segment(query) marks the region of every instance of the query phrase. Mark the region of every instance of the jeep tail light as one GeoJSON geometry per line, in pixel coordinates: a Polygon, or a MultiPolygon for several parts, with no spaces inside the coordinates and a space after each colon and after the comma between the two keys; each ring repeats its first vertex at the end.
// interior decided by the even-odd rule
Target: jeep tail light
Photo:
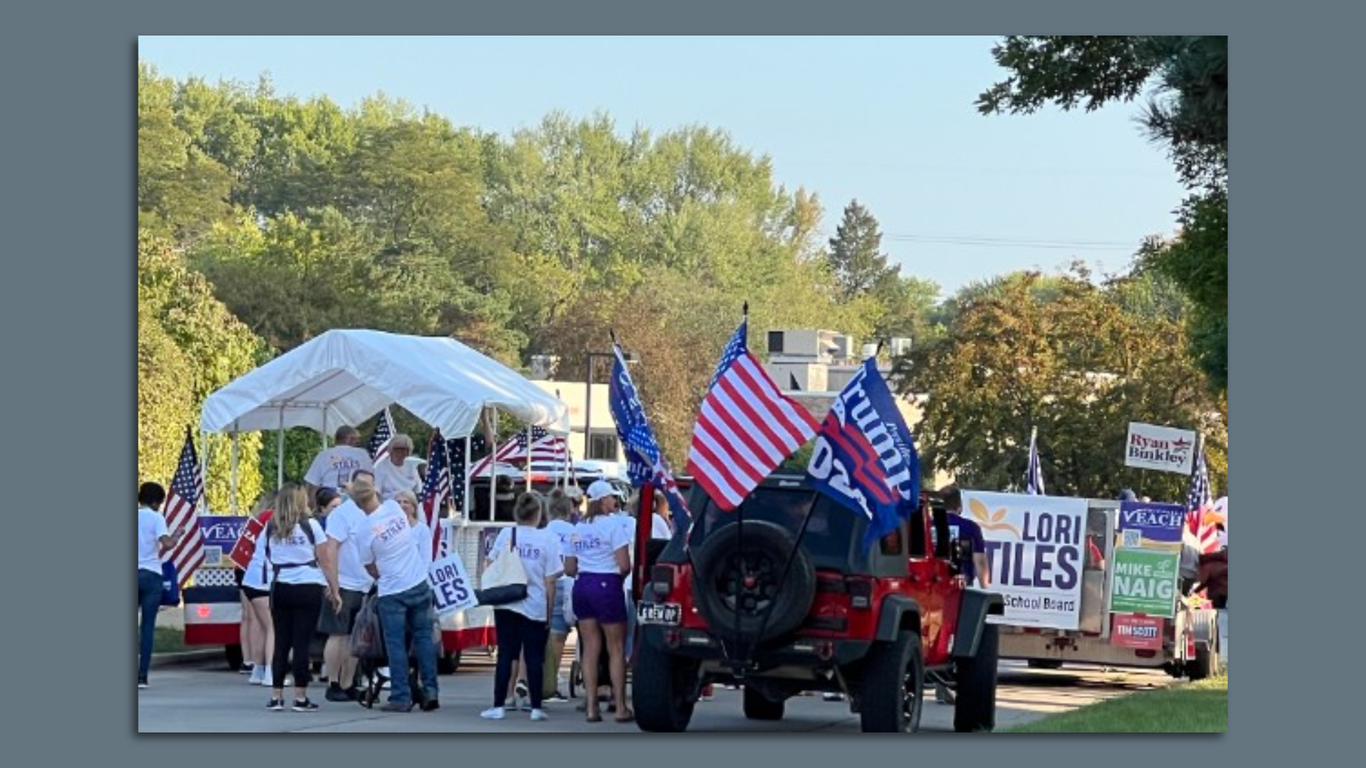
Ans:
{"type": "Polygon", "coordinates": [[[657,565],[652,569],[651,576],[651,584],[653,591],[656,596],[661,598],[666,597],[671,594],[674,584],[674,569],[669,566],[663,566],[657,565]]]}
{"type": "Polygon", "coordinates": [[[873,589],[871,581],[860,579],[848,579],[847,584],[848,592],[850,596],[850,604],[853,609],[861,609],[866,610],[871,608],[873,589]]]}

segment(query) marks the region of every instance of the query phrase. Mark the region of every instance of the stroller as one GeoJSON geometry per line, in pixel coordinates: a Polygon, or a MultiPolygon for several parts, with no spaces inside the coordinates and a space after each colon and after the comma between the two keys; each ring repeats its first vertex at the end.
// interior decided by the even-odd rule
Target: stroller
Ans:
{"type": "MultiPolygon", "coordinates": [[[[358,698],[360,705],[369,709],[379,704],[385,687],[394,685],[395,670],[389,667],[386,641],[375,609],[377,598],[373,592],[366,597],[353,629],[351,645],[352,654],[358,659],[358,670],[362,683],[358,698]]],[[[421,708],[426,704],[426,696],[421,683],[419,666],[411,638],[408,644],[408,668],[404,677],[411,692],[411,699],[416,707],[421,708]]],[[[433,630],[439,648],[440,638],[440,622],[434,622],[433,630]]]]}

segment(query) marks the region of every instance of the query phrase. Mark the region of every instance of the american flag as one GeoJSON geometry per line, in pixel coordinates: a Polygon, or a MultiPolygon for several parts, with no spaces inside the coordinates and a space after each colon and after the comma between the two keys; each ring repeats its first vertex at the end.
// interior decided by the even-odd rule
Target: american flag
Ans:
{"type": "Polygon", "coordinates": [[[1212,496],[1203,441],[1197,454],[1186,505],[1187,509],[1187,534],[1193,545],[1203,553],[1213,552],[1218,549],[1218,533],[1212,520],[1207,519],[1207,515],[1212,509],[1212,496]]]}
{"type": "Polygon", "coordinates": [[[685,525],[689,517],[689,511],[670,469],[663,456],[625,364],[620,347],[614,344],[615,357],[609,391],[610,409],[628,461],[628,474],[633,486],[638,488],[650,482],[663,491],[668,504],[675,529],[685,525]]]}
{"type": "Polygon", "coordinates": [[[438,525],[440,509],[452,495],[452,486],[450,468],[450,459],[446,443],[439,431],[434,431],[429,443],[425,483],[418,501],[424,520],[433,534],[433,556],[440,556],[440,529],[438,525]]]}
{"type": "Polygon", "coordinates": [[[187,427],[186,439],[164,508],[168,529],[173,532],[184,528],[185,534],[177,545],[167,556],[176,567],[181,587],[185,586],[192,574],[204,562],[204,541],[198,521],[199,510],[204,507],[204,480],[190,431],[187,427]]]}
{"type": "Polygon", "coordinates": [[[476,476],[487,469],[492,462],[506,462],[516,460],[555,462],[562,463],[569,459],[566,438],[562,435],[553,435],[542,427],[534,426],[530,430],[530,436],[524,431],[518,432],[515,439],[500,447],[496,455],[484,458],[472,471],[476,476]]]}
{"type": "Polygon", "coordinates": [[[746,346],[747,318],[741,324],[725,349],[702,407],[695,428],[687,469],[721,509],[729,511],[738,507],[747,495],[788,456],[813,437],[819,429],[818,421],[799,404],[781,393],[746,346]]]}
{"type": "Polygon", "coordinates": [[[1036,440],[1038,431],[1034,429],[1031,434],[1026,489],[1027,494],[1034,495],[1045,495],[1044,484],[1036,440]]]}
{"type": "Polygon", "coordinates": [[[382,459],[387,456],[391,445],[395,430],[390,410],[386,407],[371,436],[367,448],[373,462],[377,464],[382,459]]]}

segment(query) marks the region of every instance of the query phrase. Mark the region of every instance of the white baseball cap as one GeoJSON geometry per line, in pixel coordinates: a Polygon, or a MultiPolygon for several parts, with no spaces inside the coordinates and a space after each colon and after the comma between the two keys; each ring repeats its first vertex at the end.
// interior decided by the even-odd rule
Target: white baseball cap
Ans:
{"type": "Polygon", "coordinates": [[[605,480],[598,480],[589,485],[587,492],[588,501],[597,501],[608,496],[615,496],[622,499],[622,493],[611,484],[605,480]]]}

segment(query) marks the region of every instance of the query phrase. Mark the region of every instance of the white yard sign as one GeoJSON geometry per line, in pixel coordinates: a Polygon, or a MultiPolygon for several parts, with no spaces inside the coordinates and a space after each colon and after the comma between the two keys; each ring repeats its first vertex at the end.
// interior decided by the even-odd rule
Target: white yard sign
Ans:
{"type": "Polygon", "coordinates": [[[991,617],[992,622],[1007,625],[1075,630],[1079,628],[1087,500],[1073,498],[963,491],[963,518],[981,526],[990,572],[990,590],[1001,593],[1005,601],[1005,617],[991,617]]]}
{"type": "Polygon", "coordinates": [[[1191,475],[1196,437],[1192,431],[1135,422],[1130,422],[1125,449],[1125,466],[1191,475]]]}

